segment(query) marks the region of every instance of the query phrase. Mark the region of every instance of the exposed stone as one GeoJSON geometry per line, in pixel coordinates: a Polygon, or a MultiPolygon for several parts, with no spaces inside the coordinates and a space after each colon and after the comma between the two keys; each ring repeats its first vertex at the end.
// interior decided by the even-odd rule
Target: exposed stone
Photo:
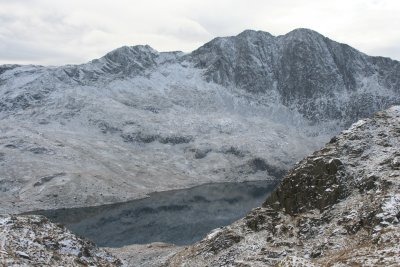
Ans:
{"type": "Polygon", "coordinates": [[[324,208],[337,202],[339,198],[344,197],[346,193],[340,181],[346,175],[345,172],[338,172],[343,164],[338,158],[323,158],[319,156],[314,156],[302,161],[288,174],[287,178],[283,180],[281,185],[269,198],[264,205],[270,205],[278,209],[284,208],[288,213],[293,214],[307,211],[311,209],[317,208],[322,211],[324,208]]]}
{"type": "Polygon", "coordinates": [[[58,226],[48,221],[45,217],[39,216],[18,216],[0,215],[0,265],[5,266],[103,266],[122,266],[121,261],[102,249],[97,248],[92,242],[80,238],[71,233],[62,226],[58,226]]]}

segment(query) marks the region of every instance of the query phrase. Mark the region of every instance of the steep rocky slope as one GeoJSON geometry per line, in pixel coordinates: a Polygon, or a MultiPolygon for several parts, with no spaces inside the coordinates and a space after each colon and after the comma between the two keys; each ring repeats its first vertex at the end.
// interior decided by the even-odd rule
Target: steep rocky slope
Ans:
{"type": "Polygon", "coordinates": [[[393,93],[399,94],[400,86],[400,67],[399,62],[380,57],[370,57],[347,45],[338,43],[311,30],[305,29],[297,29],[287,34],[275,37],[266,32],[246,30],[237,36],[222,38],[217,38],[191,53],[188,57],[197,67],[204,68],[206,79],[226,86],[234,86],[243,88],[247,91],[273,99],[292,109],[297,111],[308,119],[314,122],[330,120],[337,120],[341,123],[353,123],[356,117],[362,117],[370,115],[372,110],[378,111],[389,104],[396,102],[393,93]]]}
{"type": "Polygon", "coordinates": [[[98,248],[91,242],[78,238],[63,227],[52,223],[42,216],[14,216],[0,215],[0,265],[3,266],[109,266],[122,266],[121,262],[107,252],[98,248]]]}
{"type": "Polygon", "coordinates": [[[54,67],[6,65],[0,66],[0,198],[1,203],[0,212],[14,212],[45,208],[85,206],[117,202],[142,197],[150,192],[187,187],[209,182],[277,179],[295,162],[321,145],[351,122],[394,103],[400,103],[400,63],[386,58],[370,57],[346,45],[337,43],[311,30],[299,29],[277,38],[265,32],[246,31],[236,36],[217,38],[189,54],[178,52],[160,53],[148,46],[123,47],[85,64],[54,67]]]}
{"type": "Polygon", "coordinates": [[[266,201],[262,207],[254,209],[244,218],[228,226],[215,230],[204,239],[173,256],[166,265],[171,266],[399,266],[400,262],[400,106],[395,106],[385,111],[376,113],[372,118],[360,120],[345,131],[333,138],[325,147],[302,160],[286,175],[277,189],[266,201]]]}

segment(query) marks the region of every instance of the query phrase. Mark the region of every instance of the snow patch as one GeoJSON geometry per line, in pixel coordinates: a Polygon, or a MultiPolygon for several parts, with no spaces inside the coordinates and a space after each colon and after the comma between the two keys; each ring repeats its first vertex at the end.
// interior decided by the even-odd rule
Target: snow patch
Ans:
{"type": "Polygon", "coordinates": [[[80,253],[80,249],[76,241],[70,239],[66,239],[59,242],[60,245],[61,243],[60,253],[65,254],[77,255],[76,256],[80,253]]]}
{"type": "Polygon", "coordinates": [[[222,232],[222,229],[220,228],[218,228],[213,230],[204,238],[208,240],[215,238],[213,237],[215,237],[220,233],[222,232]]]}
{"type": "Polygon", "coordinates": [[[400,194],[396,194],[393,196],[388,196],[388,200],[385,201],[382,205],[382,212],[376,215],[376,217],[382,220],[381,224],[389,224],[388,219],[392,223],[398,223],[397,215],[400,214],[400,194]]]}

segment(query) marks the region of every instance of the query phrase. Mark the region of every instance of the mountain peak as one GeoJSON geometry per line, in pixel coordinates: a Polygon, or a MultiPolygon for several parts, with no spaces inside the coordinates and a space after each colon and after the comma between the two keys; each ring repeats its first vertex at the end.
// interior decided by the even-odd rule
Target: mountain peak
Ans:
{"type": "Polygon", "coordinates": [[[103,58],[105,58],[115,62],[118,61],[129,58],[133,56],[137,56],[140,54],[151,54],[158,55],[158,51],[157,51],[148,45],[136,45],[134,46],[123,46],[112,51],[106,54],[103,58]]]}
{"type": "Polygon", "coordinates": [[[268,32],[257,30],[245,29],[247,30],[245,30],[237,35],[236,37],[249,37],[264,36],[273,37],[273,35],[268,32]]]}
{"type": "Polygon", "coordinates": [[[306,28],[297,28],[283,35],[285,37],[292,37],[301,38],[308,37],[308,38],[312,37],[317,38],[321,37],[323,38],[324,36],[316,31],[306,28]]]}
{"type": "MultiPolygon", "coordinates": [[[[136,75],[141,73],[145,70],[157,65],[156,59],[159,57],[160,53],[148,45],[136,45],[134,46],[123,46],[111,51],[99,59],[95,59],[84,65],[82,67],[86,69],[84,77],[95,80],[99,78],[98,73],[104,73],[130,76],[128,75],[136,75]],[[97,70],[94,73],[93,70],[97,70]]],[[[80,73],[75,71],[76,76],[80,73]]],[[[74,75],[70,73],[69,76],[74,75]]]]}

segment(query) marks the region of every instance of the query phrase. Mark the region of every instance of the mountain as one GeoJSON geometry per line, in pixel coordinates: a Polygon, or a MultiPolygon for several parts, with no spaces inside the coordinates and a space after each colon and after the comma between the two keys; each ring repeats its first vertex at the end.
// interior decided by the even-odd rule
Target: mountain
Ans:
{"type": "Polygon", "coordinates": [[[158,52],[148,46],[121,47],[100,58],[81,65],[69,65],[56,67],[7,65],[0,66],[0,190],[1,212],[17,212],[40,209],[96,205],[123,201],[143,197],[152,192],[186,187],[212,182],[278,179],[298,160],[321,146],[334,135],[358,119],[400,102],[400,62],[385,58],[368,56],[346,45],[335,42],[311,30],[298,29],[280,37],[264,32],[247,30],[237,36],[217,38],[190,53],[174,52],[158,52]]]}
{"type": "Polygon", "coordinates": [[[302,160],[293,167],[283,179],[277,189],[268,197],[263,206],[253,210],[244,218],[228,226],[216,229],[200,241],[178,252],[166,262],[164,266],[345,266],[398,266],[400,259],[400,130],[400,106],[395,106],[385,111],[376,113],[372,118],[359,121],[332,139],[325,147],[302,160]]]}
{"type": "Polygon", "coordinates": [[[225,38],[217,38],[206,44],[192,53],[190,57],[195,66],[204,69],[206,79],[222,85],[239,87],[255,94],[268,95],[275,98],[280,103],[298,112],[308,119],[314,122],[330,120],[337,120],[347,123],[353,123],[356,117],[370,116],[372,110],[378,110],[394,102],[393,93],[399,94],[400,82],[400,67],[399,62],[380,57],[370,57],[346,45],[335,42],[311,30],[305,29],[297,29],[285,35],[275,37],[266,32],[246,30],[237,36],[225,38]]]}

